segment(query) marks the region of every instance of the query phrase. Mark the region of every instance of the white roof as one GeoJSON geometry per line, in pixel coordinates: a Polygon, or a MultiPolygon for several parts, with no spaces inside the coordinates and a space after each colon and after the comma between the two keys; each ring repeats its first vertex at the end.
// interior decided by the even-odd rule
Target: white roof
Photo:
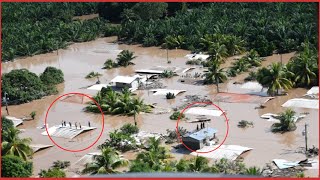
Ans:
{"type": "Polygon", "coordinates": [[[15,117],[10,116],[6,116],[7,119],[12,121],[14,126],[16,127],[21,124],[23,124],[23,120],[15,117]]]}
{"type": "Polygon", "coordinates": [[[284,107],[293,107],[304,108],[319,109],[319,101],[317,100],[304,99],[300,98],[294,98],[296,99],[291,99],[287,101],[287,102],[282,105],[284,107]]]}
{"type": "MultiPolygon", "coordinates": [[[[266,113],[267,114],[264,114],[260,117],[264,119],[269,119],[266,121],[275,122],[279,122],[280,120],[274,117],[279,116],[278,114],[266,113]]],[[[296,122],[300,119],[306,117],[306,115],[301,115],[299,116],[293,116],[293,121],[296,122]]]]}
{"type": "Polygon", "coordinates": [[[155,74],[159,74],[163,73],[164,70],[159,70],[145,69],[142,69],[134,71],[137,73],[144,73],[155,74]]]}
{"type": "Polygon", "coordinates": [[[186,57],[190,60],[198,60],[196,59],[206,60],[209,56],[210,55],[200,54],[188,54],[184,57],[186,57]]]}
{"type": "Polygon", "coordinates": [[[106,84],[96,84],[92,86],[91,86],[88,88],[87,89],[91,90],[95,90],[100,91],[104,86],[105,88],[109,86],[106,84]]]}
{"type": "Polygon", "coordinates": [[[182,92],[186,92],[186,90],[178,90],[164,89],[153,89],[149,91],[155,92],[152,94],[154,95],[165,95],[170,92],[171,94],[172,92],[175,96],[182,92]]]}
{"type": "MultiPolygon", "coordinates": [[[[299,166],[302,161],[289,161],[282,159],[273,159],[273,161],[279,169],[283,169],[299,166]]],[[[319,169],[319,160],[315,159],[313,160],[306,160],[308,161],[306,162],[311,164],[311,167],[305,167],[303,168],[310,169],[319,169]]]]}
{"type": "Polygon", "coordinates": [[[241,88],[246,89],[255,90],[259,90],[259,91],[263,88],[262,85],[257,82],[247,82],[243,84],[242,83],[241,88]]]}
{"type": "Polygon", "coordinates": [[[311,88],[307,93],[309,95],[319,94],[319,87],[317,86],[315,86],[311,88]]]}
{"type": "Polygon", "coordinates": [[[41,150],[48,148],[54,146],[52,145],[37,144],[31,144],[30,146],[32,149],[34,153],[41,150]]]}
{"type": "Polygon", "coordinates": [[[101,152],[93,152],[86,154],[77,161],[73,164],[75,164],[83,166],[88,163],[94,162],[92,161],[94,160],[93,157],[95,155],[101,155],[101,152]]]}
{"type": "Polygon", "coordinates": [[[122,83],[129,84],[136,80],[138,77],[139,76],[116,76],[115,78],[111,80],[111,82],[122,83]]]}
{"type": "MultiPolygon", "coordinates": [[[[86,131],[92,130],[97,128],[95,127],[82,126],[82,129],[75,129],[75,127],[70,128],[69,126],[64,126],[58,125],[56,126],[55,126],[48,128],[48,131],[49,135],[53,137],[58,137],[67,138],[71,139],[86,131]]],[[[45,131],[40,134],[44,135],[48,135],[47,132],[47,131],[45,131]]]]}
{"type": "Polygon", "coordinates": [[[201,115],[216,116],[220,116],[224,113],[222,111],[213,109],[206,109],[202,107],[190,107],[192,108],[188,108],[185,113],[186,114],[201,115]]]}
{"type": "Polygon", "coordinates": [[[237,145],[222,145],[217,149],[213,151],[212,150],[218,147],[218,145],[213,145],[215,146],[205,146],[201,149],[197,150],[196,152],[192,152],[191,155],[198,156],[206,157],[207,158],[216,159],[216,160],[224,158],[232,161],[237,159],[241,154],[245,152],[253,149],[254,148],[245,147],[237,145]],[[209,153],[196,153],[198,152],[207,152],[209,153]],[[212,151],[212,152],[208,152],[210,151],[212,151]]]}

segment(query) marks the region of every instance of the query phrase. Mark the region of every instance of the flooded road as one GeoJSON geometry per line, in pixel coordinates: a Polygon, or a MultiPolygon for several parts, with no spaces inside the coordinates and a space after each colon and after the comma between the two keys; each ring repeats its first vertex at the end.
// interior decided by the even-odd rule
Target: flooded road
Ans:
{"type": "MultiPolygon", "coordinates": [[[[92,71],[98,72],[103,75],[99,80],[103,83],[109,83],[116,75],[132,75],[136,69],[146,69],[156,66],[175,66],[184,68],[193,67],[185,64],[187,60],[184,56],[190,52],[183,50],[169,50],[169,59],[172,64],[167,64],[167,51],[158,47],[141,47],[137,45],[127,45],[115,43],[116,37],[101,38],[91,42],[73,44],[65,49],[46,54],[38,55],[2,64],[2,74],[15,69],[25,68],[37,74],[41,74],[48,65],[59,68],[63,71],[65,80],[63,84],[58,85],[59,94],[24,104],[9,107],[10,115],[17,117],[28,115],[33,111],[37,112],[36,120],[26,122],[18,128],[26,130],[20,136],[25,137],[31,137],[33,140],[32,144],[53,144],[47,136],[42,136],[43,129],[36,129],[44,124],[45,115],[51,103],[60,95],[72,92],[84,93],[93,96],[98,92],[84,88],[95,83],[96,79],[85,79],[86,75],[92,71]],[[104,62],[110,58],[114,60],[119,52],[126,49],[134,52],[137,58],[133,60],[134,66],[123,67],[106,70],[102,69],[104,62]]],[[[273,159],[302,160],[305,156],[294,151],[304,147],[304,137],[302,133],[305,123],[309,124],[309,146],[314,145],[318,148],[319,123],[318,110],[308,109],[294,109],[297,113],[308,112],[308,116],[297,123],[297,130],[283,134],[275,134],[269,131],[272,123],[260,118],[263,113],[280,113],[286,109],[280,106],[289,99],[303,96],[308,89],[291,89],[288,96],[280,96],[266,103],[266,109],[254,109],[258,104],[240,103],[233,103],[213,102],[227,112],[227,116],[229,120],[229,134],[224,144],[229,145],[239,145],[249,147],[254,149],[244,154],[244,162],[249,166],[256,166],[261,167],[273,159]],[[245,129],[238,128],[237,125],[240,120],[254,121],[254,127],[245,129]]],[[[84,104],[59,101],[50,109],[48,121],[49,126],[60,125],[62,120],[77,122],[86,125],[89,120],[98,129],[82,134],[71,141],[59,138],[53,139],[61,146],[73,149],[81,149],[92,144],[99,135],[101,128],[102,119],[100,114],[83,113],[84,104]]],[[[87,153],[99,151],[95,148],[104,142],[110,132],[120,127],[125,123],[133,123],[133,117],[105,115],[104,125],[105,129],[100,139],[92,148],[82,152],[74,153],[61,150],[57,146],[35,153],[33,157],[34,167],[34,177],[38,174],[40,170],[49,168],[53,162],[59,160],[70,161],[72,166],[78,159],[87,153]]],[[[158,107],[171,108],[183,105],[183,100],[186,95],[201,95],[213,100],[216,93],[216,85],[195,85],[177,82],[181,77],[160,80],[167,89],[187,90],[172,100],[168,101],[164,96],[155,96],[147,90],[141,90],[134,92],[143,98],[146,103],[157,103],[158,107]]],[[[169,119],[170,113],[158,115],[154,114],[140,114],[137,118],[139,128],[144,131],[165,133],[167,128],[173,130],[177,122],[169,119]]],[[[245,91],[236,87],[232,82],[241,81],[249,74],[244,73],[219,86],[221,92],[232,92],[245,93],[245,91]]],[[[211,120],[211,126],[218,129],[218,138],[222,140],[226,132],[226,124],[222,116],[211,120]]],[[[279,61],[279,54],[267,58],[262,65],[267,65],[273,62],[279,61]]],[[[183,122],[178,124],[188,129],[196,128],[194,124],[183,122]]],[[[295,53],[283,54],[283,62],[286,63],[295,53]]],[[[307,170],[306,175],[317,176],[318,170],[307,170]]],[[[229,58],[224,66],[228,67],[233,58],[229,58]]],[[[202,72],[202,69],[197,68],[189,73],[202,72]]],[[[124,157],[133,157],[131,153],[126,153],[124,157]]],[[[73,176],[74,172],[68,172],[68,176],[73,176]]],[[[6,114],[5,108],[2,108],[2,114],[6,114]]]]}

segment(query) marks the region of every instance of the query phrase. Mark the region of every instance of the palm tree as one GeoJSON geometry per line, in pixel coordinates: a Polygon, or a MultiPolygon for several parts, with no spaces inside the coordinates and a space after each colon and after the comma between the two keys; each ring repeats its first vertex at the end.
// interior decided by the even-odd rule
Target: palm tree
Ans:
{"type": "Polygon", "coordinates": [[[206,158],[201,156],[197,156],[197,157],[190,160],[189,165],[189,170],[192,172],[208,172],[209,170],[208,162],[210,162],[206,158]]]}
{"type": "Polygon", "coordinates": [[[288,109],[284,112],[282,113],[276,118],[280,120],[280,122],[275,123],[271,126],[271,130],[274,132],[282,132],[293,131],[297,128],[296,127],[294,120],[295,111],[292,110],[292,109],[288,109]]]}
{"type": "Polygon", "coordinates": [[[279,89],[283,89],[286,90],[290,89],[293,85],[292,83],[287,77],[294,75],[285,68],[287,67],[282,66],[281,63],[273,63],[267,68],[262,68],[258,70],[257,75],[257,81],[263,86],[269,87],[268,88],[268,94],[273,95],[278,95],[279,93],[279,89]]]}
{"type": "Polygon", "coordinates": [[[123,52],[122,50],[118,56],[117,55],[116,61],[117,59],[117,64],[120,66],[125,66],[125,67],[129,65],[131,65],[134,63],[130,62],[135,58],[137,57],[133,55],[135,54],[134,53],[129,51],[130,50],[123,50],[123,52]]]}
{"type": "Polygon", "coordinates": [[[306,43],[306,44],[303,51],[299,53],[300,54],[296,56],[291,59],[287,66],[289,70],[295,74],[295,76],[294,80],[298,85],[303,86],[309,86],[312,82],[317,81],[318,63],[318,59],[316,51],[315,51],[309,47],[308,43],[306,43]]]}
{"type": "Polygon", "coordinates": [[[8,131],[6,135],[6,139],[2,142],[2,155],[14,155],[26,160],[32,155],[33,151],[32,149],[29,145],[31,141],[31,138],[26,138],[20,139],[17,135],[21,132],[17,129],[12,127],[13,128],[8,129],[8,131]]]}
{"type": "Polygon", "coordinates": [[[261,170],[258,168],[254,166],[255,167],[251,167],[246,169],[246,173],[244,174],[251,175],[261,175],[261,170]]]}
{"type": "Polygon", "coordinates": [[[122,166],[126,166],[128,163],[128,161],[124,159],[120,158],[119,153],[112,148],[110,147],[103,147],[105,148],[101,149],[101,155],[95,155],[93,156],[94,162],[90,163],[87,163],[85,169],[83,169],[82,173],[85,174],[89,173],[92,174],[109,174],[118,173],[115,169],[122,166]]]}
{"type": "Polygon", "coordinates": [[[218,94],[219,92],[219,87],[218,85],[226,80],[227,80],[227,76],[226,76],[223,68],[219,69],[220,65],[218,62],[214,62],[209,68],[209,72],[204,75],[205,77],[204,84],[215,82],[216,84],[218,94]]]}
{"type": "Polygon", "coordinates": [[[227,49],[225,45],[224,44],[216,43],[212,43],[209,48],[208,52],[209,56],[208,60],[212,61],[212,62],[216,61],[220,63],[224,62],[226,57],[228,56],[227,49]]]}
{"type": "Polygon", "coordinates": [[[245,60],[247,59],[244,58],[242,58],[232,63],[233,66],[231,68],[235,70],[235,71],[239,73],[243,72],[246,72],[251,66],[249,62],[245,60]]]}
{"type": "Polygon", "coordinates": [[[185,37],[180,35],[174,36],[168,35],[170,36],[168,36],[163,40],[165,41],[164,46],[169,49],[178,48],[184,48],[186,43],[184,42],[186,41],[185,37]]]}

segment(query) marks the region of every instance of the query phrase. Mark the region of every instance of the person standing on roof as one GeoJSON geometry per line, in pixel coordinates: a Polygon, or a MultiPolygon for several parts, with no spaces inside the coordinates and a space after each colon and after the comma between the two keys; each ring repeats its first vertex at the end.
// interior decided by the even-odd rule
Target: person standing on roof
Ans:
{"type": "Polygon", "coordinates": [[[72,125],[70,121],[69,124],[70,128],[72,128],[72,125]]]}
{"type": "Polygon", "coordinates": [[[77,130],[77,122],[75,122],[75,127],[77,130]]]}
{"type": "Polygon", "coordinates": [[[79,125],[80,129],[82,129],[80,122],[79,125]]]}
{"type": "Polygon", "coordinates": [[[88,122],[88,126],[91,127],[91,124],[89,120],[88,122]]]}

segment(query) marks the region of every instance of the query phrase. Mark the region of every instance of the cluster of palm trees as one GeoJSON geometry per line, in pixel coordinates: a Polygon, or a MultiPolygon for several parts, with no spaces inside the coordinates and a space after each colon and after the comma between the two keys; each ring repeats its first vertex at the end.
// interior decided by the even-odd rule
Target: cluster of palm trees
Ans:
{"type": "MultiPolygon", "coordinates": [[[[138,97],[133,96],[132,92],[127,88],[125,88],[120,92],[118,92],[114,90],[110,87],[106,88],[102,88],[94,98],[99,105],[100,105],[103,112],[103,113],[107,114],[118,115],[130,115],[128,116],[134,115],[134,116],[140,113],[141,112],[149,112],[151,111],[150,106],[145,104],[143,100],[138,97]]],[[[95,103],[91,103],[90,105],[86,107],[86,110],[90,112],[100,112],[99,108],[97,107],[95,103]]]]}
{"type": "Polygon", "coordinates": [[[13,126],[13,122],[2,116],[2,127],[1,131],[2,137],[1,136],[2,141],[1,145],[2,145],[1,149],[2,163],[6,157],[9,164],[10,164],[11,168],[13,168],[22,167],[26,169],[22,169],[20,170],[24,172],[3,172],[4,167],[2,167],[2,175],[6,177],[10,177],[14,176],[19,177],[27,177],[32,175],[32,168],[32,164],[29,160],[32,158],[33,152],[32,148],[30,146],[31,139],[29,138],[20,138],[19,136],[20,130],[16,128],[13,126]],[[24,162],[24,164],[30,164],[31,166],[27,165],[29,167],[24,167],[24,165],[22,164],[14,164],[20,162],[24,162]]]}
{"type": "Polygon", "coordinates": [[[102,154],[94,156],[94,162],[87,164],[85,168],[82,172],[85,174],[104,174],[119,173],[116,168],[129,165],[129,172],[197,172],[205,172],[229,174],[240,174],[257,175],[261,175],[261,170],[255,167],[246,168],[244,164],[238,161],[230,161],[226,159],[222,159],[213,163],[214,164],[210,166],[207,158],[199,156],[192,158],[188,160],[182,159],[178,161],[171,160],[171,157],[165,147],[161,146],[161,139],[150,138],[149,141],[150,147],[143,152],[139,153],[135,159],[129,162],[128,160],[120,158],[119,153],[114,149],[109,147],[101,150],[102,154]]]}
{"type": "Polygon", "coordinates": [[[271,127],[272,132],[282,132],[293,131],[297,128],[294,120],[296,112],[291,109],[286,109],[285,111],[281,113],[278,117],[275,117],[280,121],[278,122],[273,124],[271,127]]]}
{"type": "Polygon", "coordinates": [[[8,61],[20,56],[29,56],[37,54],[49,52],[57,49],[66,47],[71,42],[83,42],[92,40],[99,36],[106,26],[105,21],[98,18],[84,21],[76,20],[72,20],[73,16],[96,12],[96,4],[84,3],[3,3],[3,17],[2,32],[3,36],[2,43],[2,55],[3,61],[8,61]]]}
{"type": "Polygon", "coordinates": [[[119,67],[121,66],[126,67],[130,65],[134,65],[134,63],[132,62],[130,62],[138,56],[134,56],[134,52],[132,52],[128,50],[122,50],[117,56],[116,61],[118,62],[115,62],[111,59],[107,59],[104,65],[103,69],[110,69],[115,67],[119,67]]]}
{"type": "Polygon", "coordinates": [[[214,33],[219,36],[223,35],[229,37],[227,46],[234,46],[235,48],[228,51],[229,54],[234,54],[237,47],[239,45],[248,49],[254,49],[263,57],[270,55],[275,51],[282,53],[295,51],[305,39],[309,39],[313,46],[317,46],[317,13],[317,8],[316,4],[306,3],[292,3],[288,4],[278,3],[208,3],[203,6],[193,8],[193,3],[188,7],[193,10],[176,12],[176,15],[162,19],[150,20],[134,20],[122,22],[122,27],[118,35],[120,40],[139,43],[145,46],[158,46],[164,44],[169,48],[181,48],[196,51],[205,51],[206,47],[202,45],[203,39],[211,38],[214,33]]]}
{"type": "Polygon", "coordinates": [[[287,65],[284,65],[280,62],[276,63],[272,63],[270,66],[259,69],[257,73],[257,80],[263,87],[267,87],[269,95],[279,95],[279,90],[287,90],[293,87],[309,87],[318,84],[318,55],[316,49],[312,48],[306,42],[303,46],[303,50],[291,59],[287,65]]]}

